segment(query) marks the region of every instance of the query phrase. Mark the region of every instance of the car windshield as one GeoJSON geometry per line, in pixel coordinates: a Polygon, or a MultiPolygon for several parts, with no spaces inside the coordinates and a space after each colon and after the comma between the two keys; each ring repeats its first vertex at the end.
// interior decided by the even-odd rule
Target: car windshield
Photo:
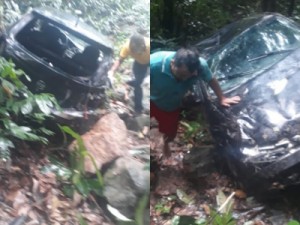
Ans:
{"type": "Polygon", "coordinates": [[[92,75],[98,68],[105,57],[104,52],[97,46],[92,43],[94,42],[86,42],[90,39],[83,39],[58,26],[45,19],[38,18],[33,20],[27,25],[16,35],[16,39],[28,50],[44,61],[52,67],[56,67],[69,74],[80,77],[92,75]]]}
{"type": "Polygon", "coordinates": [[[253,26],[235,38],[209,59],[209,63],[212,71],[218,78],[224,90],[227,90],[233,88],[238,84],[245,81],[254,76],[259,72],[270,67],[272,65],[283,58],[293,50],[300,46],[300,31],[299,26],[289,20],[279,17],[273,17],[273,19],[263,21],[253,26]]]}

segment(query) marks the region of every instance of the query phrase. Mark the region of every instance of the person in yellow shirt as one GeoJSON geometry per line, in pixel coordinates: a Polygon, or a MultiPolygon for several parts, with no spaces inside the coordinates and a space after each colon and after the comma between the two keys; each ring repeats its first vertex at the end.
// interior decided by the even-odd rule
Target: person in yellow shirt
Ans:
{"type": "Polygon", "coordinates": [[[116,71],[126,58],[131,57],[134,59],[132,70],[134,77],[134,79],[126,83],[134,88],[134,109],[136,114],[142,113],[143,109],[142,101],[143,97],[143,93],[141,85],[143,81],[147,74],[148,69],[150,60],[150,39],[145,37],[137,33],[132,35],[128,41],[122,46],[119,57],[115,62],[108,73],[109,78],[112,78],[116,71]]]}

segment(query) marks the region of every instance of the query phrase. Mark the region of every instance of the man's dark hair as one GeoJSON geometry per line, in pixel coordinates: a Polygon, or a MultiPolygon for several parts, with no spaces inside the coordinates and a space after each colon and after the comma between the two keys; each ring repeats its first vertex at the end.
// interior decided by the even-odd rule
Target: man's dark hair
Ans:
{"type": "Polygon", "coordinates": [[[196,49],[186,48],[182,48],[178,50],[177,51],[173,59],[174,59],[174,64],[176,67],[180,67],[184,65],[187,67],[190,72],[195,72],[193,71],[199,70],[200,66],[199,55],[198,51],[196,49]]]}
{"type": "Polygon", "coordinates": [[[143,36],[141,34],[135,33],[130,37],[130,49],[134,51],[143,50],[147,49],[146,48],[145,40],[143,36]]]}

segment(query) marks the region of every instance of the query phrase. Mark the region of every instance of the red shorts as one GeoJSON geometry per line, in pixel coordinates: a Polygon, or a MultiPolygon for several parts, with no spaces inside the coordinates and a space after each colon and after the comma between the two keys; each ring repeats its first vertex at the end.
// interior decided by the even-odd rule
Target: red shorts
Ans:
{"type": "Polygon", "coordinates": [[[173,139],[174,139],[177,133],[178,124],[179,124],[180,109],[170,112],[163,111],[156,106],[151,100],[150,103],[150,115],[151,119],[153,117],[158,121],[159,125],[159,131],[167,136],[168,138],[173,139]]]}

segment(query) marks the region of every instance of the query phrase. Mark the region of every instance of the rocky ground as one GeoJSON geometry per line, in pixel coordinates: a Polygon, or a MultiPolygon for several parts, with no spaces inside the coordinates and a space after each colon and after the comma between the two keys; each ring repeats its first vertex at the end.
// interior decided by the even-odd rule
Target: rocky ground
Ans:
{"type": "MultiPolygon", "coordinates": [[[[78,221],[83,220],[88,224],[101,224],[106,225],[115,224],[112,219],[112,215],[106,211],[105,205],[106,201],[102,204],[92,195],[85,197],[77,193],[71,198],[67,196],[63,191],[63,183],[62,178],[64,171],[63,167],[57,168],[50,159],[54,155],[59,155],[62,164],[67,165],[69,160],[67,150],[53,150],[45,148],[39,148],[35,149],[30,146],[20,146],[13,153],[11,163],[3,162],[0,171],[0,224],[58,224],[85,224],[78,221]]],[[[147,140],[145,136],[141,137],[137,132],[129,132],[126,137],[127,147],[131,149],[144,148],[147,144],[147,140]]],[[[104,162],[100,152],[94,159],[98,162],[104,162]],[[96,157],[101,157],[99,161],[96,157]]],[[[138,165],[139,157],[134,157],[126,156],[134,161],[132,158],[138,159],[136,163],[131,162],[131,165],[138,165]]],[[[92,168],[90,162],[86,161],[87,171],[92,168]]],[[[146,180],[146,186],[149,187],[149,181],[146,180]]],[[[143,165],[138,168],[142,171],[143,165]]],[[[118,185],[124,190],[121,184],[118,185]]],[[[111,160],[107,158],[107,163],[111,160]]],[[[118,182],[124,182],[124,179],[118,182]]],[[[146,170],[145,173],[149,174],[146,170]]],[[[138,180],[137,178],[132,180],[138,180]]]]}
{"type": "MultiPolygon", "coordinates": [[[[149,109],[145,99],[145,114],[134,116],[132,109],[132,92],[129,91],[129,101],[124,101],[124,91],[116,93],[117,98],[111,96],[108,109],[101,112],[100,120],[93,125],[90,130],[81,135],[82,139],[87,151],[92,155],[97,167],[102,174],[105,188],[101,198],[92,193],[85,196],[76,191],[71,198],[65,188],[66,184],[73,185],[75,181],[65,178],[70,176],[70,155],[76,144],[74,142],[69,145],[51,146],[21,144],[12,151],[11,161],[7,162],[2,161],[0,165],[0,225],[47,224],[67,225],[71,224],[108,225],[119,224],[118,218],[133,219],[135,208],[144,195],[148,196],[150,183],[149,172],[146,168],[149,157],[149,109]]],[[[86,157],[84,161],[84,169],[90,177],[95,176],[95,167],[90,158],[86,157]]],[[[145,82],[145,98],[149,97],[149,83],[145,82]]],[[[144,215],[144,219],[149,221],[149,213],[147,206],[144,215]]],[[[122,81],[118,88],[125,91],[122,81]]]]}

